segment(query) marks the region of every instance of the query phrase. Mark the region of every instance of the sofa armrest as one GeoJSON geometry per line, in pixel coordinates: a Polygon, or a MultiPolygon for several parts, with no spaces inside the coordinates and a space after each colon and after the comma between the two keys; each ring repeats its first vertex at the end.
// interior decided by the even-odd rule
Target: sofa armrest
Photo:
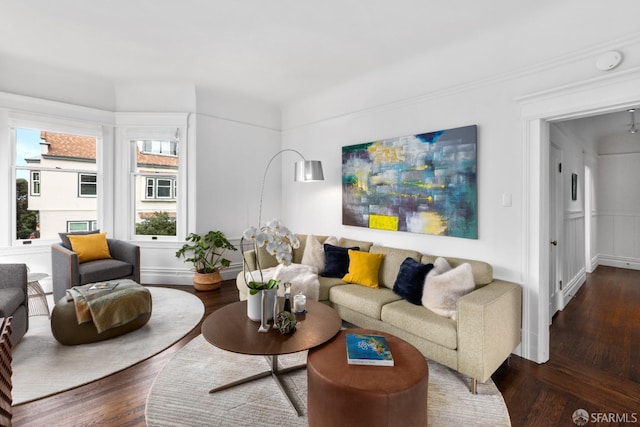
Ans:
{"type": "Polygon", "coordinates": [[[489,284],[474,291],[460,298],[458,302],[458,371],[475,379],[482,382],[486,381],[509,356],[521,341],[522,297],[522,287],[514,283],[499,280],[495,280],[489,284]]]}
{"type": "Polygon", "coordinates": [[[133,270],[134,280],[136,283],[140,283],[140,248],[136,245],[123,240],[113,239],[107,239],[109,248],[112,258],[129,263],[133,266],[133,270]]]}
{"type": "Polygon", "coordinates": [[[52,271],[52,283],[54,302],[65,296],[66,290],[74,286],[80,285],[79,272],[79,264],[78,257],[76,253],[66,248],[60,243],[53,243],[51,249],[52,271]]]}
{"type": "Polygon", "coordinates": [[[28,317],[29,313],[28,300],[28,273],[26,264],[0,264],[0,288],[4,289],[11,288],[17,288],[22,289],[24,295],[23,304],[25,307],[27,316],[26,321],[26,327],[28,330],[28,317]]]}

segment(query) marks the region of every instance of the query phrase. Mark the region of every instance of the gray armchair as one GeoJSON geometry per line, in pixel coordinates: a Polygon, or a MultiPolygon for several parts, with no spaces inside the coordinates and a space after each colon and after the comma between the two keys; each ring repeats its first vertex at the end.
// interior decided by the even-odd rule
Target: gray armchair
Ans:
{"type": "Polygon", "coordinates": [[[29,324],[28,302],[27,279],[27,268],[25,264],[0,264],[0,318],[13,317],[11,328],[12,331],[11,338],[14,347],[27,331],[29,324]]]}
{"type": "Polygon", "coordinates": [[[125,241],[114,239],[107,239],[110,253],[112,258],[79,263],[77,254],[60,243],[52,243],[52,282],[54,302],[65,296],[66,290],[72,287],[89,283],[126,278],[140,284],[140,251],[138,246],[125,241]]]}

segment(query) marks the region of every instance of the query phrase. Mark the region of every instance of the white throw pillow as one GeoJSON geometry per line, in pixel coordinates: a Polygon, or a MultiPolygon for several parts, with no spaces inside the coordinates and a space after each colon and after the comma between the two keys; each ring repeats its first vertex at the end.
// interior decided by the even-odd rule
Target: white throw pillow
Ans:
{"type": "Polygon", "coordinates": [[[324,273],[325,263],[325,257],[324,248],[323,243],[338,245],[337,237],[329,236],[322,244],[313,234],[308,234],[301,262],[301,264],[313,266],[313,267],[317,268],[319,274],[324,273]]]}
{"type": "Polygon", "coordinates": [[[434,269],[427,275],[423,292],[422,303],[425,307],[437,314],[457,320],[457,302],[459,298],[475,289],[472,268],[470,264],[464,263],[454,268],[439,274],[436,270],[434,262],[434,269]]]}

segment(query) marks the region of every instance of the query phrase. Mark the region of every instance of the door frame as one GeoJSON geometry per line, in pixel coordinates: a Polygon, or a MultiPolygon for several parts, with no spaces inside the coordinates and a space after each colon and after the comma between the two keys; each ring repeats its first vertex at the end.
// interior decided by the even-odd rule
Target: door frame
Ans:
{"type": "Polygon", "coordinates": [[[554,246],[548,246],[549,250],[549,301],[549,324],[551,324],[553,315],[562,308],[562,289],[557,285],[563,277],[564,251],[562,250],[564,242],[564,225],[563,183],[561,172],[551,160],[556,160],[558,165],[562,165],[564,153],[562,147],[550,141],[549,172],[549,221],[550,239],[547,243],[554,246]],[[552,157],[555,149],[557,157],[552,157]],[[555,286],[555,292],[550,289],[555,286]],[[556,244],[551,243],[552,239],[556,244]]]}
{"type": "Polygon", "coordinates": [[[549,360],[549,288],[548,284],[549,270],[548,262],[549,258],[549,197],[546,190],[549,184],[549,122],[578,118],[621,110],[640,104],[640,85],[636,84],[640,76],[640,66],[622,71],[613,71],[602,76],[523,96],[514,100],[521,106],[521,120],[523,131],[523,212],[523,307],[521,356],[542,364],[549,360]]]}

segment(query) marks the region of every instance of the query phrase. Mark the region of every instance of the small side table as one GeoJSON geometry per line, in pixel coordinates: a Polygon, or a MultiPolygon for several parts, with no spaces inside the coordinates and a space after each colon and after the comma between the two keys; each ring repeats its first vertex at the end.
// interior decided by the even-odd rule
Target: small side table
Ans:
{"type": "Polygon", "coordinates": [[[44,273],[28,273],[28,284],[27,288],[28,292],[29,316],[34,316],[45,315],[50,317],[50,312],[45,293],[39,283],[39,281],[49,276],[44,273]]]}

